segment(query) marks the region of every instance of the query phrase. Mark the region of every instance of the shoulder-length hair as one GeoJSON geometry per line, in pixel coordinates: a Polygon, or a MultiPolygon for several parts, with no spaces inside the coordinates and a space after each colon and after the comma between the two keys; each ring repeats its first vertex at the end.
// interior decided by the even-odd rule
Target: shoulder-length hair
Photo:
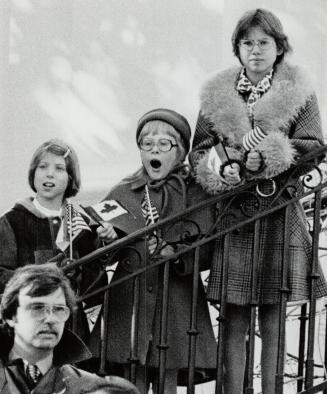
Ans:
{"type": "Polygon", "coordinates": [[[258,8],[247,12],[241,17],[236,26],[232,36],[232,40],[233,52],[241,62],[239,50],[239,43],[241,39],[245,38],[249,30],[254,27],[259,27],[268,35],[274,38],[277,48],[282,53],[277,56],[275,63],[276,64],[280,63],[284,58],[285,54],[292,50],[287,37],[284,33],[281,21],[274,14],[267,10],[258,8]]]}
{"type": "Polygon", "coordinates": [[[31,188],[35,193],[36,191],[34,184],[35,171],[39,164],[42,159],[43,155],[47,152],[60,156],[64,157],[66,166],[66,170],[68,174],[68,184],[66,190],[64,194],[64,198],[72,197],[76,195],[80,189],[81,181],[78,157],[72,147],[63,141],[56,139],[52,139],[45,142],[40,146],[37,149],[33,155],[30,165],[28,173],[28,181],[31,188]]]}
{"type": "Polygon", "coordinates": [[[3,293],[0,306],[0,315],[3,320],[12,319],[16,314],[17,309],[19,305],[19,294],[21,289],[29,288],[27,295],[35,297],[45,296],[51,294],[60,288],[63,290],[65,297],[66,303],[72,313],[76,307],[76,298],[69,281],[60,268],[59,268],[53,263],[46,263],[40,265],[32,264],[16,269],[14,274],[8,282],[3,293]]]}

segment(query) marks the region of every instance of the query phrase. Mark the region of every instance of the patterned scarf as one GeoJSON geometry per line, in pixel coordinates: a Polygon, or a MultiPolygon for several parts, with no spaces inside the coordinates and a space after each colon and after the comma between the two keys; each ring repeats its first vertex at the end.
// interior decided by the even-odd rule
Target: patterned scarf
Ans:
{"type": "Polygon", "coordinates": [[[245,68],[243,68],[240,74],[236,88],[239,93],[243,95],[250,93],[247,102],[247,108],[249,117],[252,121],[253,115],[254,107],[257,102],[261,96],[269,90],[271,86],[271,82],[273,74],[273,69],[255,86],[252,83],[245,75],[245,68]]]}

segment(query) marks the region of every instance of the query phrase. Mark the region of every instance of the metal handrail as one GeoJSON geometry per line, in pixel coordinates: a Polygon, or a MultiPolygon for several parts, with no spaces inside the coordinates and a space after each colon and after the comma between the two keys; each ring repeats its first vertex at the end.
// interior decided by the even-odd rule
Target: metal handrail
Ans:
{"type": "MultiPolygon", "coordinates": [[[[314,221],[312,250],[313,254],[313,262],[310,275],[311,289],[308,316],[306,305],[301,307],[300,341],[304,342],[308,322],[307,347],[306,357],[303,343],[299,343],[298,393],[315,393],[315,387],[321,390],[327,390],[327,380],[314,387],[314,341],[316,306],[315,283],[317,278],[319,227],[321,196],[322,190],[327,189],[327,181],[323,180],[322,173],[319,183],[304,191],[297,189],[292,182],[296,172],[304,173],[310,166],[319,172],[316,159],[327,152],[327,145],[304,156],[283,175],[284,179],[276,195],[268,209],[262,210],[258,209],[255,213],[238,223],[230,223],[223,229],[217,232],[216,227],[217,222],[224,216],[224,212],[218,217],[216,222],[206,234],[199,233],[192,237],[179,240],[182,246],[172,255],[163,257],[157,253],[151,264],[140,268],[119,279],[80,297],[79,302],[84,301],[100,293],[104,293],[108,303],[108,291],[126,281],[133,279],[135,293],[138,288],[138,279],[140,275],[151,270],[158,269],[162,272],[161,313],[161,337],[158,345],[160,357],[159,380],[159,393],[163,393],[165,376],[166,351],[169,346],[166,335],[169,282],[169,264],[187,253],[193,252],[195,256],[194,263],[192,304],[190,320],[189,345],[188,394],[194,393],[195,356],[197,331],[196,320],[197,313],[196,302],[198,295],[199,251],[203,246],[220,238],[224,238],[224,258],[223,273],[224,277],[221,298],[222,302],[219,311],[219,335],[217,349],[216,393],[222,393],[223,371],[222,367],[224,350],[223,327],[225,316],[225,306],[226,300],[229,245],[229,236],[232,232],[250,224],[254,224],[255,239],[258,238],[260,220],[273,213],[281,210],[285,210],[284,246],[280,303],[279,352],[276,375],[276,392],[282,394],[283,390],[285,362],[284,356],[285,350],[285,326],[287,299],[288,246],[289,242],[288,221],[290,205],[310,195],[314,195],[315,202],[314,211],[314,221]],[[285,191],[289,191],[289,198],[285,202],[277,204],[278,197],[285,191]],[[302,387],[305,380],[305,390],[301,391],[302,387]]],[[[127,247],[136,240],[143,239],[148,235],[165,227],[180,222],[187,221],[189,216],[193,213],[210,206],[233,201],[234,198],[249,192],[266,180],[250,182],[235,189],[207,199],[174,215],[161,220],[154,224],[136,231],[73,262],[63,269],[67,271],[89,264],[97,259],[109,256],[108,264],[113,263],[119,251],[127,247]]],[[[252,280],[253,280],[251,303],[251,322],[249,354],[247,377],[247,393],[253,393],[253,383],[255,328],[257,301],[256,287],[257,267],[255,256],[253,264],[252,280]]],[[[135,379],[135,366],[138,361],[137,350],[132,346],[131,353],[131,380],[135,379]]],[[[135,337],[137,310],[136,304],[132,337],[135,337]]],[[[102,359],[102,373],[104,373],[104,363],[102,359]]],[[[259,247],[255,242],[254,251],[259,247]]]]}

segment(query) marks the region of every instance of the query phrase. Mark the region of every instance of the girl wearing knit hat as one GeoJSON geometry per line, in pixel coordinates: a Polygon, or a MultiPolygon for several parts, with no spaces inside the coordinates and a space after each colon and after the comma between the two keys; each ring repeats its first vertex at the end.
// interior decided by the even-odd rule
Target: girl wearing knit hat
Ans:
{"type": "MultiPolygon", "coordinates": [[[[181,115],[174,111],[166,109],[156,109],[145,114],[138,123],[136,137],[142,163],[142,167],[111,190],[105,200],[117,200],[129,211],[129,215],[123,215],[113,222],[117,235],[121,237],[174,214],[206,198],[206,193],[191,178],[184,163],[190,144],[191,131],[187,120],[181,115]],[[123,223],[129,216],[131,221],[127,224],[123,223]]],[[[188,333],[191,310],[193,257],[193,253],[174,262],[169,261],[169,289],[167,319],[167,343],[165,381],[165,393],[174,394],[177,390],[177,385],[187,383],[188,354],[189,337],[188,333]]],[[[140,274],[138,287],[139,305],[137,312],[136,343],[136,356],[137,360],[136,383],[142,394],[147,392],[151,382],[156,393],[159,375],[158,368],[161,323],[160,316],[163,276],[162,266],[140,274]]],[[[129,361],[131,349],[131,337],[133,306],[133,281],[129,280],[109,289],[107,349],[106,359],[112,365],[121,366],[125,377],[129,377],[129,361]]],[[[129,265],[119,262],[112,280],[117,280],[136,270],[153,262],[151,258],[157,254],[156,248],[160,243],[162,256],[172,255],[179,246],[178,241],[182,233],[181,222],[176,225],[163,227],[152,235],[135,241],[132,246],[138,251],[141,261],[135,257],[135,251],[126,248],[124,257],[128,257],[129,265]]],[[[197,302],[197,347],[195,365],[196,371],[195,378],[196,382],[208,380],[215,371],[216,359],[216,345],[202,283],[199,276],[199,296],[197,302]]],[[[208,209],[192,215],[189,219],[195,221],[203,233],[209,228],[214,218],[214,211],[208,209]]],[[[99,356],[100,321],[97,321],[89,345],[95,356],[99,356]]],[[[208,269],[207,263],[210,259],[210,247],[202,247],[200,254],[200,269],[208,269]]]]}
{"type": "MultiPolygon", "coordinates": [[[[262,210],[268,207],[276,196],[276,187],[282,179],[282,175],[300,156],[321,146],[323,141],[319,112],[316,96],[309,80],[302,70],[285,62],[284,57],[291,49],[279,19],[269,11],[262,9],[248,11],[239,21],[232,36],[233,51],[241,63],[241,67],[234,67],[217,73],[204,84],[201,96],[201,108],[194,136],[192,158],[199,183],[210,193],[217,194],[253,179],[268,179],[257,188],[250,189],[242,201],[235,202],[230,213],[240,221],[246,219],[240,203],[254,211],[258,200],[262,210]],[[207,166],[210,149],[216,145],[221,140],[226,154],[221,157],[222,163],[218,171],[207,166]]],[[[225,350],[224,363],[224,393],[237,394],[243,392],[245,364],[245,344],[249,327],[252,284],[251,277],[253,257],[254,225],[250,224],[230,234],[230,238],[226,317],[224,343],[225,350]]],[[[258,263],[257,297],[262,346],[261,362],[262,374],[262,393],[274,394],[276,373],[279,325],[279,310],[283,248],[284,211],[279,210],[260,220],[258,263]]],[[[308,300],[310,292],[309,280],[311,259],[311,239],[305,227],[305,218],[299,203],[290,205],[290,240],[288,266],[288,301],[308,300]]],[[[223,260],[222,245],[218,244],[209,279],[207,296],[213,302],[220,303],[222,282],[221,269],[223,260]]],[[[316,283],[316,296],[321,297],[327,294],[326,284],[322,275],[316,283]]],[[[291,199],[287,191],[277,198],[282,202],[291,199]]],[[[301,187],[299,179],[295,179],[296,187],[301,187]]]]}

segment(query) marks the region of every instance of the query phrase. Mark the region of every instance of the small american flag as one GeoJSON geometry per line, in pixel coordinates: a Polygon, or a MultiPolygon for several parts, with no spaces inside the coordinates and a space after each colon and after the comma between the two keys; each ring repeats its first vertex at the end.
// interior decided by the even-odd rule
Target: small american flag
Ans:
{"type": "Polygon", "coordinates": [[[65,217],[64,219],[66,227],[66,235],[68,239],[70,235],[75,239],[83,230],[91,231],[90,227],[88,226],[80,212],[77,211],[71,203],[67,203],[65,206],[65,217]]]}
{"type": "Polygon", "coordinates": [[[155,206],[154,207],[150,199],[149,192],[147,185],[145,187],[145,191],[143,199],[141,203],[141,208],[142,214],[145,220],[145,225],[147,226],[155,223],[159,219],[159,215],[157,210],[155,206]]]}
{"type": "Polygon", "coordinates": [[[88,231],[92,231],[88,225],[85,221],[82,215],[75,209],[71,203],[66,203],[63,212],[63,219],[59,230],[57,236],[56,243],[59,248],[64,252],[69,248],[71,254],[72,247],[72,243],[84,230],[88,231]],[[72,226],[70,225],[72,221],[72,226]]]}

